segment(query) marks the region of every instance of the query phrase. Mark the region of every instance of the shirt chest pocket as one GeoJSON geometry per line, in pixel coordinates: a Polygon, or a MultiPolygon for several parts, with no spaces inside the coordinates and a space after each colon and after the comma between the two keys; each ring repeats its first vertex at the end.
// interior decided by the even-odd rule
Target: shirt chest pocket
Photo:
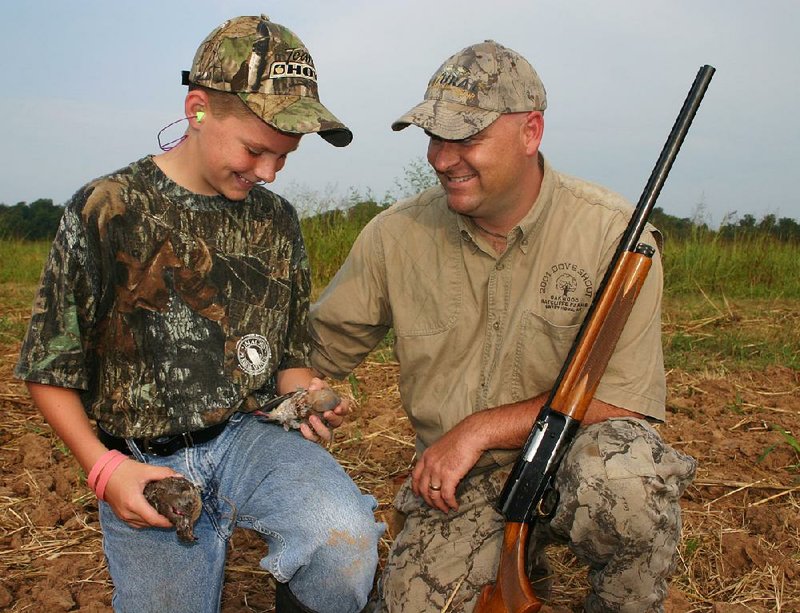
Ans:
{"type": "Polygon", "coordinates": [[[393,326],[397,338],[434,335],[440,334],[453,328],[458,321],[464,300],[464,273],[458,253],[435,254],[421,249],[413,258],[408,253],[405,258],[395,263],[388,272],[389,278],[387,285],[390,290],[390,300],[393,326]]]}
{"type": "Polygon", "coordinates": [[[555,325],[534,312],[525,310],[519,324],[512,373],[511,385],[514,398],[530,398],[550,390],[558,375],[571,346],[580,328],[580,324],[566,325],[555,325]]]}

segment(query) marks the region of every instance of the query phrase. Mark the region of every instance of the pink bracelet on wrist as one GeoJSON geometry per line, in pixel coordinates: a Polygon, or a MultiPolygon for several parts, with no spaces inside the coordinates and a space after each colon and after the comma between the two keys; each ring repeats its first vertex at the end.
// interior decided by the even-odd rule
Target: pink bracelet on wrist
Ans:
{"type": "Polygon", "coordinates": [[[87,484],[95,493],[99,500],[104,500],[104,494],[106,486],[112,474],[121,463],[129,457],[117,450],[110,450],[101,456],[96,462],[90,471],[87,477],[87,484]]]}
{"type": "Polygon", "coordinates": [[[100,457],[95,463],[91,469],[87,477],[87,484],[94,492],[97,479],[105,466],[115,457],[123,454],[116,450],[109,450],[100,457]]]}

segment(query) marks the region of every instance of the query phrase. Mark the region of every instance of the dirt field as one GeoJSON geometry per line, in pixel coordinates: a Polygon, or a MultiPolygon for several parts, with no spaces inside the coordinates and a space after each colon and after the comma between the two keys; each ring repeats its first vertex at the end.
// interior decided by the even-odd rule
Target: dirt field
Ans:
{"type": "MultiPolygon", "coordinates": [[[[720,378],[677,371],[669,372],[668,423],[661,429],[667,441],[700,460],[697,479],[683,498],[684,530],[680,563],[671,590],[667,611],[764,612],[799,612],[800,606],[800,456],[794,446],[800,435],[800,372],[773,367],[763,371],[745,372],[720,378]],[[775,429],[778,424],[790,434],[775,429]]],[[[0,611],[109,611],[112,589],[104,563],[95,499],[85,484],[85,476],[35,412],[22,386],[10,377],[19,345],[0,343],[0,468],[0,611]]],[[[377,514],[387,521],[393,492],[408,473],[414,451],[410,429],[399,408],[395,365],[368,362],[357,371],[359,408],[355,419],[339,432],[333,451],[362,488],[375,494],[381,503],[377,514]]],[[[224,612],[274,611],[271,579],[256,566],[265,546],[249,534],[237,532],[231,545],[223,604],[224,612]]],[[[585,572],[564,548],[550,549],[558,577],[550,611],[578,611],[585,588],[585,572]]],[[[390,532],[381,546],[384,556],[392,536],[390,532]]]]}

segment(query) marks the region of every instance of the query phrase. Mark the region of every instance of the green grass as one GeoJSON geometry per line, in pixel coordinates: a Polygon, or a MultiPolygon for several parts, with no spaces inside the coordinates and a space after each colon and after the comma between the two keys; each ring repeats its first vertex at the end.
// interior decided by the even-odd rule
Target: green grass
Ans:
{"type": "Polygon", "coordinates": [[[341,216],[309,218],[303,219],[301,223],[312,272],[312,285],[314,297],[318,296],[338,270],[348,254],[351,246],[361,229],[352,224],[343,222],[341,216]]]}
{"type": "Polygon", "coordinates": [[[21,339],[27,326],[27,321],[30,314],[37,285],[37,282],[19,283],[8,282],[0,284],[0,344],[12,344],[21,339]]]}
{"type": "Polygon", "coordinates": [[[10,343],[22,338],[26,327],[27,318],[30,312],[39,278],[50,247],[50,242],[42,241],[34,242],[0,239],[0,343],[10,343]]]}
{"type": "Polygon", "coordinates": [[[46,241],[39,241],[33,242],[18,240],[0,239],[0,284],[10,282],[36,284],[47,256],[51,243],[46,241]]]}
{"type": "Polygon", "coordinates": [[[781,242],[762,234],[742,237],[735,240],[724,240],[715,235],[708,235],[698,231],[692,238],[681,241],[666,242],[664,256],[665,293],[672,295],[696,295],[701,291],[714,296],[725,296],[729,298],[800,299],[800,274],[797,269],[800,258],[800,242],[781,242]]]}
{"type": "MultiPolygon", "coordinates": [[[[716,235],[698,234],[684,241],[667,242],[665,254],[665,296],[663,312],[666,368],[678,368],[691,372],[702,371],[729,372],[742,369],[763,369],[773,364],[800,370],[800,275],[797,267],[800,260],[800,244],[779,242],[758,236],[736,241],[720,241],[716,235]]],[[[49,248],[49,243],[0,240],[0,305],[0,339],[4,342],[21,337],[41,270],[49,248]]],[[[345,211],[334,211],[303,218],[301,222],[312,269],[313,297],[317,297],[341,265],[358,233],[379,208],[374,205],[364,205],[345,211]]],[[[385,362],[393,360],[391,332],[375,353],[375,358],[385,362]]]]}
{"type": "Polygon", "coordinates": [[[753,299],[719,300],[704,296],[673,296],[665,298],[662,317],[664,334],[665,365],[668,369],[675,368],[691,372],[704,371],[723,373],[747,369],[764,369],[773,364],[800,370],[800,314],[797,300],[769,299],[753,299]]]}
{"type": "Polygon", "coordinates": [[[315,298],[324,289],[343,263],[359,233],[372,217],[381,210],[380,206],[371,202],[363,202],[344,211],[332,210],[318,214],[308,216],[301,218],[301,226],[312,270],[312,293],[315,298]]]}

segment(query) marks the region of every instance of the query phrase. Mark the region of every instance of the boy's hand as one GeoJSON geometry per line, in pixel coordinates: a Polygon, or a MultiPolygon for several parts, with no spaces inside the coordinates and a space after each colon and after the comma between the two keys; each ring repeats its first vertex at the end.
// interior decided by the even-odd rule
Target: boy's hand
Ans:
{"type": "Polygon", "coordinates": [[[198,540],[192,530],[202,511],[202,489],[197,485],[182,477],[168,477],[163,479],[149,482],[144,489],[144,496],[152,506],[175,526],[179,541],[190,543],[198,540]]]}
{"type": "Polygon", "coordinates": [[[171,528],[172,524],[167,518],[161,515],[152,507],[143,494],[144,488],[148,482],[162,479],[167,477],[180,475],[168,467],[156,467],[141,463],[132,458],[123,462],[112,474],[105,491],[105,501],[109,504],[116,515],[131,526],[135,528],[157,527],[164,528],[171,528]]]}
{"type": "MultiPolygon", "coordinates": [[[[323,442],[330,444],[333,440],[333,430],[343,424],[346,416],[352,412],[349,398],[344,397],[340,397],[340,403],[332,409],[326,411],[320,415],[313,413],[309,413],[308,420],[300,424],[300,431],[303,436],[309,440],[316,442],[323,442]]],[[[309,391],[315,390],[330,389],[328,385],[320,379],[315,377],[311,379],[308,388],[309,391]]]]}

